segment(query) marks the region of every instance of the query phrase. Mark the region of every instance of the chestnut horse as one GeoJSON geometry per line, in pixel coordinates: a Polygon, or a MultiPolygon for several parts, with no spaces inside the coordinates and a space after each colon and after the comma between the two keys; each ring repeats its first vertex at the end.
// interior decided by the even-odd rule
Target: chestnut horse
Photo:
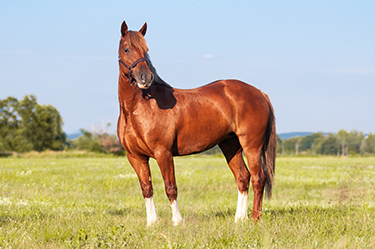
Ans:
{"type": "Polygon", "coordinates": [[[275,121],[273,108],[267,95],[258,89],[239,80],[220,80],[198,88],[189,90],[176,89],[167,84],[159,77],[148,56],[148,48],[144,37],[147,27],[146,22],[139,31],[129,31],[125,21],[121,27],[121,38],[119,46],[119,79],[118,90],[120,109],[117,132],[122,145],[126,149],[128,159],[137,174],[145,201],[147,214],[147,226],[157,221],[157,216],[153,198],[153,191],[149,163],[149,157],[155,158],[159,166],[164,181],[166,194],[170,201],[172,212],[172,225],[177,225],[183,221],[177,202],[177,193],[173,157],[198,153],[219,145],[233,174],[238,187],[238,202],[235,217],[235,221],[247,219],[247,204],[250,175],[254,194],[253,208],[251,217],[254,221],[260,219],[264,187],[267,197],[271,197],[275,166],[276,140],[275,121]],[[248,161],[248,169],[245,164],[242,153],[243,151],[248,161]]]}

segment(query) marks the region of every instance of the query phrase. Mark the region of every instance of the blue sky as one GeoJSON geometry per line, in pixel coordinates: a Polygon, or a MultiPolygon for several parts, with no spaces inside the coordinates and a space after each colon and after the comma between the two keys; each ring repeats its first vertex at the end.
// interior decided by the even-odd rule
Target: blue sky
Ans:
{"type": "Polygon", "coordinates": [[[1,5],[0,13],[0,99],[12,96],[22,99],[26,94],[35,94],[40,104],[51,104],[58,109],[63,119],[65,132],[72,133],[82,128],[88,129],[112,122],[111,131],[115,130],[119,110],[117,96],[118,68],[117,53],[121,22],[125,20],[131,30],[139,30],[145,21],[149,24],[146,39],[149,46],[151,59],[160,76],[176,88],[194,88],[218,79],[233,78],[242,80],[259,88],[268,93],[275,108],[278,133],[297,131],[326,132],[335,132],[341,129],[375,132],[375,1],[171,1],[20,1],[14,0],[1,5]]]}

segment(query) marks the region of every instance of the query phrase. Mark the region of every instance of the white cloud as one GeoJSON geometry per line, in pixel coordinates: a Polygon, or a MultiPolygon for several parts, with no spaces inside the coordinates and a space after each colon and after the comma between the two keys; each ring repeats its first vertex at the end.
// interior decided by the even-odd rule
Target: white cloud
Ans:
{"type": "Polygon", "coordinates": [[[350,74],[375,74],[375,67],[364,66],[362,67],[343,68],[338,68],[332,70],[339,73],[350,74]]]}
{"type": "Polygon", "coordinates": [[[202,57],[205,59],[210,59],[214,58],[214,55],[212,54],[206,54],[202,57]]]}

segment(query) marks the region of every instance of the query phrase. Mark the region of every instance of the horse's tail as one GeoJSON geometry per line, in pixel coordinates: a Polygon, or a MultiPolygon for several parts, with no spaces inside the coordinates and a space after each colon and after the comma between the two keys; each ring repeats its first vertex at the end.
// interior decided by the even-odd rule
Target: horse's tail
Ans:
{"type": "Polygon", "coordinates": [[[267,94],[262,92],[268,103],[269,107],[269,115],[268,124],[263,140],[263,145],[261,155],[263,167],[264,171],[266,175],[265,190],[266,198],[272,198],[272,188],[274,179],[275,171],[276,148],[277,140],[275,120],[274,112],[273,107],[267,94]]]}

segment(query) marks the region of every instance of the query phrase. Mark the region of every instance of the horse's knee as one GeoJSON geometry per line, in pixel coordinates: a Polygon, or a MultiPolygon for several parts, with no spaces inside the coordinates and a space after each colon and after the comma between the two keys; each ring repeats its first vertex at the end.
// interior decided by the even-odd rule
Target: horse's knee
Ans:
{"type": "Polygon", "coordinates": [[[248,191],[250,179],[250,174],[246,171],[242,173],[237,180],[237,182],[238,188],[241,193],[246,192],[248,191]]]}
{"type": "Polygon", "coordinates": [[[141,186],[142,192],[144,198],[151,198],[153,195],[153,189],[151,184],[145,184],[141,182],[141,186]]]}
{"type": "Polygon", "coordinates": [[[265,184],[265,174],[264,177],[260,174],[259,176],[252,176],[251,180],[253,188],[253,191],[256,192],[263,192],[263,191],[265,184]]]}
{"type": "Polygon", "coordinates": [[[263,168],[260,168],[258,172],[254,175],[251,176],[251,180],[253,187],[258,188],[256,187],[260,188],[260,189],[262,192],[266,181],[267,176],[266,175],[264,172],[263,168]]]}
{"type": "Polygon", "coordinates": [[[172,184],[166,184],[165,187],[166,194],[169,200],[172,202],[172,201],[177,199],[177,186],[172,184]]]}

